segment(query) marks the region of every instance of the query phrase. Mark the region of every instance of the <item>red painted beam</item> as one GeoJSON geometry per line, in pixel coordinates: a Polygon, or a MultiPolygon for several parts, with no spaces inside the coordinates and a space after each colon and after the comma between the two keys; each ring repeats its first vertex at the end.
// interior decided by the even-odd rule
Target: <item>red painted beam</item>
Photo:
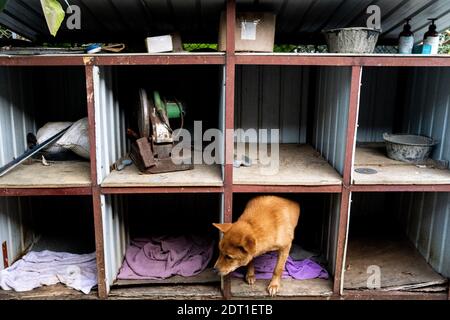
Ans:
{"type": "Polygon", "coordinates": [[[343,274],[346,252],[346,245],[347,239],[349,214],[351,194],[348,189],[344,188],[341,195],[340,214],[338,232],[337,248],[335,273],[334,277],[333,290],[334,294],[338,295],[341,294],[341,289],[343,280],[342,276],[343,274]]]}
{"type": "Polygon", "coordinates": [[[352,185],[348,188],[353,192],[450,192],[450,185],[352,185]]]}
{"type": "Polygon", "coordinates": [[[165,193],[221,193],[225,190],[223,187],[101,187],[101,194],[142,194],[165,193]]]}
{"type": "Polygon", "coordinates": [[[179,55],[174,54],[148,55],[103,55],[95,57],[95,65],[117,65],[121,66],[126,65],[221,65],[225,64],[225,54],[200,54],[190,53],[179,55]]]}
{"type": "Polygon", "coordinates": [[[362,67],[358,66],[352,66],[350,92],[348,117],[347,128],[347,132],[345,152],[345,157],[343,173],[343,181],[344,185],[351,185],[351,179],[355,149],[356,141],[356,133],[358,120],[359,106],[362,72],[362,67]]]}
{"type": "Polygon", "coordinates": [[[91,187],[61,187],[57,188],[0,188],[0,196],[68,196],[75,195],[73,196],[82,195],[91,195],[92,191],[91,187]]]}
{"type": "Polygon", "coordinates": [[[84,59],[86,57],[82,55],[47,55],[25,56],[15,56],[0,55],[0,66],[81,66],[85,65],[84,59]]]}
{"type": "Polygon", "coordinates": [[[385,66],[394,67],[450,67],[450,56],[443,55],[441,56],[409,56],[407,57],[398,55],[387,56],[383,55],[357,56],[346,55],[312,54],[250,54],[252,53],[236,54],[236,64],[243,65],[298,65],[321,66],[354,66],[381,67],[385,66]]]}
{"type": "Polygon", "coordinates": [[[301,186],[297,185],[293,186],[278,186],[271,185],[269,186],[265,185],[233,185],[233,193],[255,193],[253,192],[262,193],[342,193],[342,185],[318,186],[301,186]]]}

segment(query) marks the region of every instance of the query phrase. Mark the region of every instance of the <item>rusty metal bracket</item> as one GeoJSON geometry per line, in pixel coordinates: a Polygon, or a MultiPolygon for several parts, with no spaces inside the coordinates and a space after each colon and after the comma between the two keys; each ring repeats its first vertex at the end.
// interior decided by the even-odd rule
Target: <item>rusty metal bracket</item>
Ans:
{"type": "Polygon", "coordinates": [[[5,268],[9,267],[8,252],[7,247],[7,243],[5,240],[2,244],[3,263],[4,268],[5,268]]]}

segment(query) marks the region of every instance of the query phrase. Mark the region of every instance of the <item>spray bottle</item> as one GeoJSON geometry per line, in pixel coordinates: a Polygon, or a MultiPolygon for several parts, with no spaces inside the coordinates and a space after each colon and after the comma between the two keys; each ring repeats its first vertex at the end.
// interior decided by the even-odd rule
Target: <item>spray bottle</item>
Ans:
{"type": "Polygon", "coordinates": [[[431,48],[431,54],[436,54],[438,53],[439,45],[439,34],[436,30],[437,28],[435,24],[436,19],[428,19],[431,21],[431,25],[429,26],[429,30],[425,33],[424,38],[424,45],[429,45],[431,48]]]}
{"type": "Polygon", "coordinates": [[[409,24],[410,18],[409,18],[407,19],[406,20],[406,24],[405,24],[402,32],[400,33],[399,38],[399,53],[402,54],[411,54],[413,49],[414,43],[414,36],[411,30],[411,25],[409,24]]]}

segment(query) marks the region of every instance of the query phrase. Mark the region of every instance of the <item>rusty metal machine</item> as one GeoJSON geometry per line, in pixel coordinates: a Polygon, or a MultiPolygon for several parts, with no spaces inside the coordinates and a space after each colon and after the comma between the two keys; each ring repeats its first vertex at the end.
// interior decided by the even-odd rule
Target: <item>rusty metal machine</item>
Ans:
{"type": "Polygon", "coordinates": [[[193,169],[191,151],[188,156],[180,155],[173,155],[172,152],[176,138],[173,134],[174,130],[170,125],[170,119],[178,119],[182,129],[184,120],[184,109],[182,104],[175,99],[171,100],[162,99],[158,91],[153,91],[150,98],[145,89],[139,89],[139,102],[138,125],[140,137],[132,143],[130,157],[141,172],[150,174],[186,170],[193,169]]]}

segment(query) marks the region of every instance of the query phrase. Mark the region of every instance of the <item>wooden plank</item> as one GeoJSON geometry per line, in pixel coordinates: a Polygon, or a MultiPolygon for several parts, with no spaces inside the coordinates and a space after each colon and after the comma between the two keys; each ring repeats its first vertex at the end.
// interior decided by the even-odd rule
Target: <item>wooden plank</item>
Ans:
{"type": "Polygon", "coordinates": [[[70,300],[88,300],[97,299],[97,291],[95,290],[91,291],[90,294],[83,294],[82,292],[72,289],[61,284],[56,284],[58,285],[44,286],[30,291],[24,292],[20,292],[0,290],[0,300],[70,300]]]}
{"type": "Polygon", "coordinates": [[[407,291],[413,288],[415,292],[420,288],[445,284],[448,280],[441,276],[430,267],[425,260],[407,240],[399,239],[365,238],[350,239],[348,246],[344,284],[344,289],[367,289],[367,281],[370,274],[367,273],[367,268],[372,265],[381,267],[381,286],[380,290],[391,291],[407,291]]]}
{"type": "MultiPolygon", "coordinates": [[[[331,296],[333,293],[331,280],[318,279],[304,280],[282,279],[281,288],[276,297],[289,297],[310,296],[314,296],[318,297],[323,296],[331,296]]],[[[249,285],[242,279],[232,278],[231,281],[231,294],[235,297],[268,297],[267,288],[270,280],[257,280],[253,286],[249,285]]]]}
{"type": "Polygon", "coordinates": [[[390,159],[385,155],[384,147],[358,147],[356,150],[355,165],[355,169],[360,168],[369,168],[377,170],[377,174],[364,174],[353,172],[353,183],[356,185],[390,185],[397,184],[434,185],[450,184],[450,170],[444,170],[432,168],[424,168],[414,165],[390,159]]]}
{"type": "Polygon", "coordinates": [[[219,165],[205,165],[194,165],[194,169],[190,170],[166,173],[154,174],[142,174],[135,165],[128,166],[123,171],[112,171],[101,184],[102,187],[175,187],[184,186],[222,186],[223,184],[221,174],[221,170],[219,165]]]}
{"type": "Polygon", "coordinates": [[[0,178],[0,188],[46,188],[69,187],[91,187],[90,170],[89,162],[77,161],[58,161],[56,162],[51,162],[49,166],[44,166],[39,162],[35,162],[29,165],[21,164],[12,171],[0,178]]]}
{"type": "Polygon", "coordinates": [[[256,150],[256,146],[249,146],[249,152],[248,156],[252,159],[252,167],[246,167],[234,168],[234,176],[233,180],[234,184],[245,185],[304,185],[308,186],[317,185],[342,185],[342,179],[336,170],[313,148],[308,145],[279,144],[279,163],[278,172],[274,174],[265,174],[267,170],[264,165],[260,165],[258,153],[250,150],[256,150]]]}
{"type": "Polygon", "coordinates": [[[219,275],[209,268],[199,274],[195,276],[188,277],[178,276],[173,276],[169,278],[160,280],[156,279],[130,280],[119,279],[114,282],[113,286],[135,286],[165,284],[189,284],[212,283],[219,283],[221,279],[219,275]]]}
{"type": "Polygon", "coordinates": [[[170,286],[166,285],[164,286],[151,286],[128,288],[114,288],[110,291],[108,299],[114,300],[115,299],[156,299],[160,300],[169,299],[195,299],[199,300],[210,299],[223,299],[219,286],[207,285],[172,285],[170,286]]]}

